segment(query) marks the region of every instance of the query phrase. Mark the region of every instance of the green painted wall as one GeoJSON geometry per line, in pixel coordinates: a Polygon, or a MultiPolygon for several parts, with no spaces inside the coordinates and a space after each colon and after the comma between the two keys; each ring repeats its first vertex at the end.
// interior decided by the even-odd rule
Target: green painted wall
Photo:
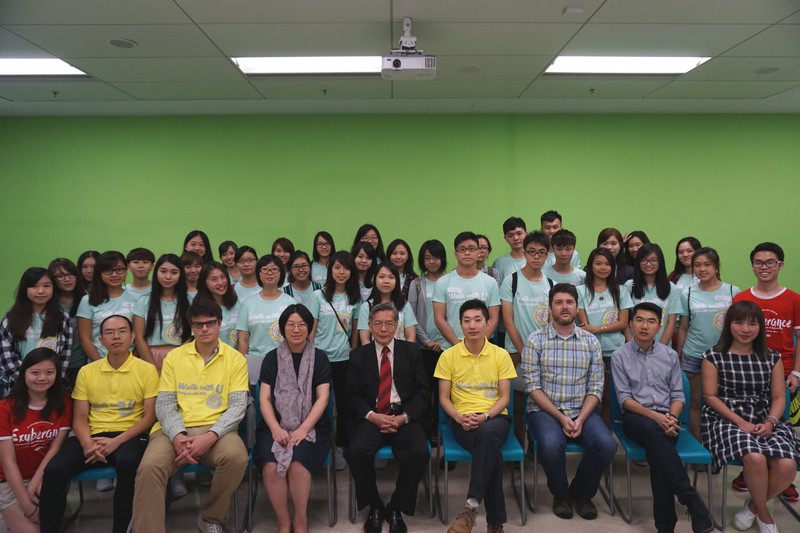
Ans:
{"type": "Polygon", "coordinates": [[[555,207],[578,237],[578,250],[585,259],[601,228],[642,229],[663,246],[671,264],[676,239],[691,233],[720,251],[724,279],[745,287],[753,282],[747,255],[756,242],[774,239],[786,248],[787,260],[783,283],[800,290],[800,247],[797,216],[800,116],[698,115],[392,116],[253,116],[0,118],[0,227],[5,228],[0,261],[0,307],[7,308],[22,269],[63,254],[74,259],[84,250],[148,246],[158,254],[178,250],[187,231],[199,227],[208,233],[214,246],[224,238],[251,245],[264,254],[275,237],[286,236],[309,252],[311,238],[318,229],[330,230],[340,247],[350,247],[355,229],[365,221],[377,224],[387,242],[398,235],[410,241],[415,252],[426,238],[440,238],[450,249],[453,236],[464,228],[489,234],[496,248],[490,260],[506,252],[500,224],[509,215],[523,216],[533,229],[541,212],[555,207]]]}

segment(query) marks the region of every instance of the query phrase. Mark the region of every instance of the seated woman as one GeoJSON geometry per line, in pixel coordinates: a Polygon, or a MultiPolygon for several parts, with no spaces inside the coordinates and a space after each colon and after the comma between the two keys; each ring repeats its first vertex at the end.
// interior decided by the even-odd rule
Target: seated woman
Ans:
{"type": "Polygon", "coordinates": [[[761,533],[778,531],[766,502],[781,493],[795,478],[797,462],[800,457],[800,439],[786,420],[781,420],[785,407],[785,388],[780,354],[769,350],[766,341],[764,317],[759,307],[753,302],[739,301],[728,308],[719,342],[705,353],[702,365],[703,390],[706,402],[702,410],[702,443],[712,452],[715,472],[724,464],[739,458],[743,465],[744,477],[751,496],[740,511],[736,513],[734,526],[740,530],[748,530],[756,520],[761,533]]]}
{"type": "Polygon", "coordinates": [[[292,304],[285,309],[279,319],[279,328],[284,340],[277,348],[266,355],[261,368],[259,401],[261,413],[268,427],[258,430],[253,457],[257,466],[262,472],[264,486],[277,517],[279,533],[308,533],[307,508],[311,485],[311,476],[321,468],[331,448],[331,426],[325,414],[331,383],[331,370],[326,353],[314,347],[314,343],[308,340],[314,320],[309,310],[302,304],[292,304]],[[290,517],[288,498],[291,492],[295,516],[290,517]]]}

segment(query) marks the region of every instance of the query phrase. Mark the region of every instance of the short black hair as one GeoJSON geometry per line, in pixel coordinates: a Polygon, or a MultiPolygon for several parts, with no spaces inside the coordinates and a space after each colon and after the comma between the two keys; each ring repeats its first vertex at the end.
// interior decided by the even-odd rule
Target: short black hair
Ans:
{"type": "Polygon", "coordinates": [[[492,246],[491,243],[489,239],[486,235],[480,234],[476,234],[476,237],[479,239],[483,239],[487,242],[489,254],[492,250],[492,246]]]}
{"type": "Polygon", "coordinates": [[[764,242],[757,245],[750,254],[750,261],[752,264],[755,254],[759,252],[770,252],[774,253],[777,257],[779,261],[784,262],[784,252],[781,246],[775,243],[771,242],[764,242]]]}
{"type": "Polygon", "coordinates": [[[552,222],[556,220],[563,221],[562,217],[557,211],[553,210],[549,210],[540,215],[540,221],[542,225],[546,222],[552,222]]]}
{"type": "Polygon", "coordinates": [[[115,318],[121,318],[125,320],[128,324],[132,332],[134,327],[131,319],[123,315],[115,314],[107,317],[103,320],[100,325],[99,330],[101,333],[105,323],[109,320],[115,318]]]}
{"type": "Polygon", "coordinates": [[[210,316],[215,318],[220,321],[222,320],[222,311],[220,306],[213,300],[203,299],[199,300],[195,299],[190,306],[188,310],[187,315],[190,320],[200,316],[210,316]]]}
{"type": "Polygon", "coordinates": [[[526,222],[520,217],[510,217],[503,222],[502,229],[504,235],[518,228],[521,228],[527,232],[526,222]]]}
{"type": "Polygon", "coordinates": [[[418,263],[421,274],[424,274],[427,270],[424,259],[424,253],[427,252],[434,257],[440,259],[441,263],[440,273],[446,272],[447,264],[446,252],[443,243],[435,238],[424,242],[420,248],[418,256],[418,263]]]}
{"type": "Polygon", "coordinates": [[[478,240],[478,236],[474,232],[470,231],[463,231],[456,236],[454,240],[454,249],[458,247],[462,242],[469,240],[475,241],[477,245],[478,240]]]}
{"type": "Polygon", "coordinates": [[[577,304],[578,299],[578,295],[577,290],[575,286],[569,283],[557,283],[550,289],[548,297],[549,299],[549,306],[553,306],[552,305],[553,300],[556,293],[566,293],[570,295],[574,298],[577,304]]]}
{"type": "Polygon", "coordinates": [[[297,313],[306,324],[310,334],[314,320],[313,316],[306,306],[301,303],[297,303],[288,306],[281,314],[278,321],[279,329],[281,336],[286,337],[285,331],[287,320],[293,314],[297,313]]]}
{"type": "Polygon", "coordinates": [[[527,234],[523,242],[523,248],[526,248],[529,244],[534,243],[541,245],[545,248],[549,248],[550,244],[550,238],[542,232],[538,230],[532,232],[527,234]]]}
{"type": "Polygon", "coordinates": [[[140,260],[141,261],[148,261],[154,263],[155,259],[154,253],[150,250],[146,248],[141,247],[137,247],[129,251],[126,257],[126,261],[129,263],[132,261],[140,260]]]}
{"type": "Polygon", "coordinates": [[[632,322],[635,317],[639,311],[644,311],[651,312],[657,315],[659,323],[660,324],[662,320],[663,310],[660,306],[652,302],[641,302],[633,307],[629,317],[629,322],[632,322]]]}
{"type": "Polygon", "coordinates": [[[285,268],[281,260],[276,256],[272,254],[267,254],[258,259],[255,269],[256,278],[259,286],[263,287],[263,283],[261,279],[260,272],[261,269],[270,264],[276,265],[280,271],[280,275],[278,281],[278,289],[283,286],[286,274],[285,268]]]}
{"type": "Polygon", "coordinates": [[[577,240],[575,234],[569,230],[562,228],[552,235],[550,242],[552,246],[576,246],[577,240]]]}
{"type": "Polygon", "coordinates": [[[466,311],[473,310],[480,310],[484,317],[488,322],[489,318],[489,311],[484,301],[477,299],[472,299],[467,301],[462,304],[459,310],[459,323],[463,318],[463,316],[466,311]]]}

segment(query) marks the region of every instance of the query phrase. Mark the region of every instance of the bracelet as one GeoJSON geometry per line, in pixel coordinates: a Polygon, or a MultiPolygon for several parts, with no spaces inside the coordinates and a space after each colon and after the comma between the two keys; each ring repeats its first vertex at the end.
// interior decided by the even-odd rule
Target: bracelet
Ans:
{"type": "Polygon", "coordinates": [[[775,417],[771,415],[770,415],[765,419],[773,424],[773,429],[779,422],[779,420],[775,417]]]}
{"type": "Polygon", "coordinates": [[[23,516],[27,519],[28,518],[30,518],[35,514],[39,507],[38,505],[35,505],[34,509],[30,514],[26,514],[23,516]]]}
{"type": "Polygon", "coordinates": [[[674,414],[670,412],[666,412],[665,415],[676,420],[679,418],[674,415],[674,414]]]}
{"type": "Polygon", "coordinates": [[[791,375],[795,377],[800,378],[800,371],[799,371],[794,370],[790,372],[790,376],[791,375]]]}

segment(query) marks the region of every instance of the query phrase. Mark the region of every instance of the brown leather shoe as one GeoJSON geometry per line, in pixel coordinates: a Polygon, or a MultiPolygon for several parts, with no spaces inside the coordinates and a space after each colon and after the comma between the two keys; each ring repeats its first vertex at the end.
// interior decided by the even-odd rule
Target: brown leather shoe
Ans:
{"type": "Polygon", "coordinates": [[[477,513],[475,509],[467,505],[455,518],[446,533],[471,533],[472,530],[475,524],[477,513]]]}

